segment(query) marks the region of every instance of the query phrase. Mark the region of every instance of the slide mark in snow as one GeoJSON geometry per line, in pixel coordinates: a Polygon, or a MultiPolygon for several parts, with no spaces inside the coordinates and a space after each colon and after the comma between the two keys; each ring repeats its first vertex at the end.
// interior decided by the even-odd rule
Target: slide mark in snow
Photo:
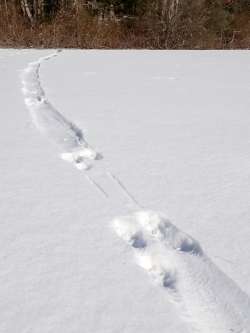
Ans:
{"type": "Polygon", "coordinates": [[[106,172],[106,173],[109,178],[116,184],[121,191],[131,203],[135,205],[137,209],[143,209],[143,208],[135,197],[129,192],[127,188],[118,177],[111,172],[109,171],[106,172]]]}
{"type": "MultiPolygon", "coordinates": [[[[41,58],[34,62],[29,63],[26,69],[23,70],[22,75],[22,89],[25,99],[25,103],[30,113],[33,123],[39,131],[58,145],[61,150],[61,158],[72,163],[80,170],[87,170],[92,166],[87,162],[90,160],[98,160],[102,158],[101,154],[98,153],[89,145],[84,137],[83,132],[73,123],[67,119],[59,112],[58,112],[48,100],[42,87],[39,74],[41,64],[45,61],[57,56],[60,51],[57,51],[52,54],[41,58]]],[[[85,175],[87,180],[100,194],[106,198],[109,197],[108,193],[89,175],[85,175]]],[[[124,185],[112,173],[113,180],[118,184],[120,188],[128,198],[129,194],[124,185]]],[[[138,204],[134,198],[130,195],[129,200],[133,201],[138,207],[138,204]]]]}
{"type": "Polygon", "coordinates": [[[61,158],[74,164],[79,170],[88,169],[91,165],[86,161],[100,159],[101,155],[96,152],[87,142],[84,137],[83,132],[77,126],[67,119],[59,112],[52,105],[47,99],[41,84],[39,74],[40,67],[43,62],[57,56],[60,51],[58,51],[50,55],[43,57],[34,62],[29,63],[26,69],[22,73],[22,90],[25,97],[25,103],[30,112],[34,124],[39,131],[45,135],[59,146],[61,150],[61,158]]]}
{"type": "Polygon", "coordinates": [[[190,236],[180,230],[167,219],[163,216],[151,211],[141,211],[132,215],[114,219],[112,225],[117,235],[129,244],[133,249],[137,264],[143,268],[153,279],[156,283],[161,285],[164,291],[168,294],[169,298],[176,306],[181,316],[190,323],[195,331],[205,333],[250,333],[250,300],[248,296],[206,256],[199,243],[190,236]]]}

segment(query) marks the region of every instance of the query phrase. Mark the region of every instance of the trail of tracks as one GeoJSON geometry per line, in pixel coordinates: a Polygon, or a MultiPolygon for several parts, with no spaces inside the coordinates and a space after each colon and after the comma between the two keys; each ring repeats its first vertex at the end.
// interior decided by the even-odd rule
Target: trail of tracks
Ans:
{"type": "MultiPolygon", "coordinates": [[[[64,117],[48,100],[40,82],[40,77],[39,73],[41,65],[46,61],[56,57],[60,51],[57,51],[45,57],[40,57],[37,61],[29,63],[27,67],[22,73],[22,89],[24,96],[26,105],[30,113],[33,123],[40,133],[44,135],[59,147],[60,151],[60,155],[62,159],[71,163],[79,170],[86,170],[90,168],[93,161],[101,159],[101,155],[94,150],[87,142],[81,129],[77,127],[74,123],[64,117]]],[[[88,175],[86,178],[99,192],[107,196],[104,190],[88,175]]]]}
{"type": "MultiPolygon", "coordinates": [[[[30,113],[33,123],[39,132],[49,139],[59,147],[60,151],[60,155],[62,159],[71,163],[79,170],[87,170],[91,168],[94,162],[102,159],[102,155],[94,150],[94,148],[87,142],[82,130],[60,113],[50,102],[47,98],[41,84],[39,71],[42,64],[46,61],[58,56],[61,51],[57,51],[45,57],[40,57],[37,61],[29,63],[22,73],[22,89],[24,96],[26,105],[30,113]]],[[[114,174],[107,170],[106,175],[110,178],[117,184],[119,188],[136,207],[141,207],[134,197],[129,192],[123,183],[114,174]]],[[[84,173],[86,179],[98,192],[106,198],[109,198],[108,190],[103,189],[89,174],[84,173]]]]}
{"type": "MultiPolygon", "coordinates": [[[[167,292],[171,301],[176,305],[181,317],[188,321],[195,331],[203,333],[250,333],[250,301],[248,296],[206,256],[198,242],[180,230],[164,217],[154,212],[146,211],[124,184],[115,174],[108,170],[103,173],[116,185],[118,189],[136,209],[141,211],[132,215],[114,219],[113,224],[114,231],[132,247],[136,261],[163,288],[163,292],[167,292]]],[[[102,188],[86,171],[100,159],[101,155],[94,150],[86,140],[83,132],[73,123],[64,117],[48,100],[40,82],[39,71],[42,63],[57,56],[58,51],[48,56],[43,57],[34,62],[30,62],[22,74],[23,93],[26,105],[29,111],[33,122],[37,129],[60,148],[60,155],[62,159],[70,162],[78,169],[83,171],[87,180],[105,199],[109,199],[109,189],[102,188]]]]}
{"type": "Polygon", "coordinates": [[[82,131],[72,122],[67,119],[58,111],[54,107],[47,99],[40,81],[39,71],[42,63],[57,56],[59,52],[56,52],[48,56],[43,57],[34,62],[29,63],[26,69],[23,71],[22,76],[23,93],[25,98],[25,103],[30,112],[31,117],[35,126],[41,133],[45,135],[51,140],[58,145],[61,151],[61,158],[73,163],[78,169],[86,169],[89,167],[86,161],[99,159],[101,157],[87,142],[82,131]]]}

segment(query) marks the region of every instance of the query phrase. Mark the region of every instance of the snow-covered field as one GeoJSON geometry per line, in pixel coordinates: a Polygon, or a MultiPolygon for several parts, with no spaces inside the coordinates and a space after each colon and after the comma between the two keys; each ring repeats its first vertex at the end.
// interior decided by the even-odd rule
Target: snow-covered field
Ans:
{"type": "Polygon", "coordinates": [[[250,177],[250,51],[217,52],[159,51],[106,51],[0,50],[0,94],[1,100],[0,123],[1,142],[0,167],[0,203],[0,333],[192,333],[250,333],[250,177]]]}

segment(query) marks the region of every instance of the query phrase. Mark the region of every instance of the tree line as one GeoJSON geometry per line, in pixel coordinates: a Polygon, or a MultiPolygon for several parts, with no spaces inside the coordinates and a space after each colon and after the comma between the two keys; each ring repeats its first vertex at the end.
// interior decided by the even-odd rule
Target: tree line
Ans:
{"type": "Polygon", "coordinates": [[[169,49],[250,48],[250,0],[0,0],[0,45],[14,47],[59,47],[82,48],[146,48],[169,49]]]}

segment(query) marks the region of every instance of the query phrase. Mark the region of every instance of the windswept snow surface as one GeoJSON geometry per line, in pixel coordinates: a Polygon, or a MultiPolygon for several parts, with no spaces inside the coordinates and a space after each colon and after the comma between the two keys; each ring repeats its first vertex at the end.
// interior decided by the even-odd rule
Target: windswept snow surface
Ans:
{"type": "Polygon", "coordinates": [[[197,332],[206,333],[250,333],[250,244],[250,204],[249,180],[250,176],[250,79],[250,52],[74,51],[0,50],[1,94],[1,213],[0,298],[0,332],[17,333],[71,332],[178,333],[197,332]]]}

